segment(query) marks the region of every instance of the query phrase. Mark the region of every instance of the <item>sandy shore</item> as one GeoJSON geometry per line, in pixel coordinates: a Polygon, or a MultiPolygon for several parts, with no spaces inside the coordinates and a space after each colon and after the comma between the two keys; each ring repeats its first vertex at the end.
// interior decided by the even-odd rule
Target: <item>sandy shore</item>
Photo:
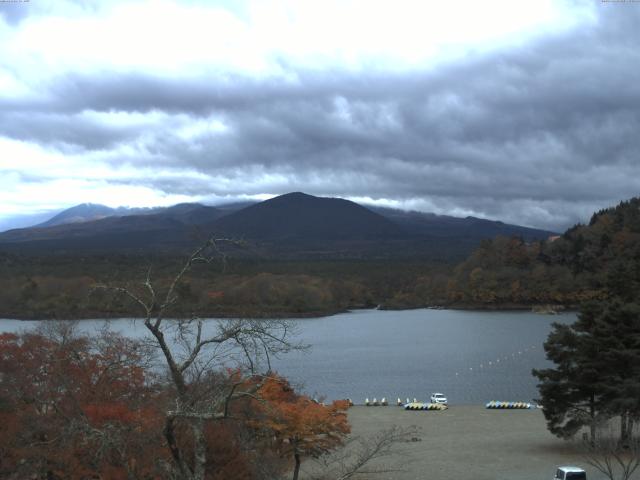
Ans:
{"type": "Polygon", "coordinates": [[[366,478],[391,480],[418,479],[485,480],[510,479],[527,480],[542,479],[551,480],[557,465],[579,465],[587,470],[589,480],[604,478],[585,463],[577,445],[557,439],[547,431],[542,411],[536,410],[488,410],[480,406],[452,406],[448,411],[406,411],[399,406],[373,407],[355,406],[348,411],[353,435],[366,436],[394,425],[418,427],[421,441],[404,443],[396,447],[398,454],[384,460],[384,464],[401,471],[366,478]]]}

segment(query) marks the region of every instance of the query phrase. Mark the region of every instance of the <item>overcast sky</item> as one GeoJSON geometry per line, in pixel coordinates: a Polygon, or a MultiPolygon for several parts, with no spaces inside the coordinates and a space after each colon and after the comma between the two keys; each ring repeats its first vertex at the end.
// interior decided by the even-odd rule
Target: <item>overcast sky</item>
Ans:
{"type": "Polygon", "coordinates": [[[373,1],[369,0],[269,1],[54,1],[0,2],[0,220],[90,202],[111,205],[147,206],[196,201],[212,204],[241,199],[262,199],[292,191],[349,198],[361,202],[461,216],[470,215],[559,230],[589,218],[591,212],[640,193],[640,3],[630,1],[566,0],[373,1]]]}

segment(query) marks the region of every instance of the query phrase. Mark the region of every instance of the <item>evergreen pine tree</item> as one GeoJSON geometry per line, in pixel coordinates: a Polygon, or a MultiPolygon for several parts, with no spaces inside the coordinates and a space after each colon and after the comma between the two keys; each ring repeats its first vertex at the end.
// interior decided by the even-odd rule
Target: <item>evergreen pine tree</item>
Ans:
{"type": "Polygon", "coordinates": [[[602,395],[600,387],[600,373],[594,360],[597,356],[597,347],[589,339],[587,322],[582,323],[580,332],[576,327],[577,322],[572,325],[554,324],[553,329],[544,345],[547,358],[556,364],[556,367],[542,370],[534,370],[533,373],[541,382],[538,386],[541,397],[539,401],[542,406],[549,431],[562,438],[572,438],[582,427],[589,426],[591,434],[591,440],[595,439],[597,423],[601,416],[601,405],[602,395]]]}
{"type": "Polygon", "coordinates": [[[634,421],[640,417],[640,305],[615,297],[604,301],[592,302],[584,305],[577,321],[571,325],[554,324],[554,328],[545,344],[546,357],[556,364],[555,368],[532,371],[540,381],[539,388],[544,413],[549,430],[560,437],[570,438],[584,426],[590,427],[591,441],[595,440],[597,422],[616,416],[621,420],[620,439],[623,443],[627,442],[632,431],[634,421]]]}

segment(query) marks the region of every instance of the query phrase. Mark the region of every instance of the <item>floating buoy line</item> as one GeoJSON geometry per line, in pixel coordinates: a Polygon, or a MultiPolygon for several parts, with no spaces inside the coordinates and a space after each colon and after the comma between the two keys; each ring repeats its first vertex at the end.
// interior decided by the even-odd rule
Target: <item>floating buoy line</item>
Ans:
{"type": "Polygon", "coordinates": [[[455,376],[458,377],[465,373],[469,373],[486,370],[497,366],[506,364],[508,365],[509,361],[517,358],[531,351],[536,350],[536,346],[532,345],[523,349],[504,355],[497,357],[497,358],[482,362],[476,366],[470,366],[463,369],[455,372],[455,376]]]}
{"type": "MultiPolygon", "coordinates": [[[[467,367],[455,372],[455,377],[459,377],[466,373],[470,373],[484,371],[503,365],[508,365],[511,361],[537,349],[536,345],[532,345],[522,349],[484,361],[476,365],[467,367]]],[[[395,405],[403,407],[406,410],[435,410],[442,411],[448,408],[447,404],[423,402],[418,401],[415,397],[411,400],[408,396],[404,402],[399,396],[395,405]]],[[[513,402],[492,400],[484,406],[488,409],[527,409],[536,408],[537,405],[525,402],[513,402]]],[[[364,402],[364,406],[388,406],[389,403],[384,396],[379,400],[375,396],[371,401],[368,396],[364,402]]],[[[348,399],[349,406],[353,406],[354,402],[350,399],[348,399]]]]}

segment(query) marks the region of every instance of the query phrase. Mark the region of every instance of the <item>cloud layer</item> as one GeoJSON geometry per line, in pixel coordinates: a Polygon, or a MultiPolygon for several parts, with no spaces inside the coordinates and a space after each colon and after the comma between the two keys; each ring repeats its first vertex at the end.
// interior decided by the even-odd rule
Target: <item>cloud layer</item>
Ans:
{"type": "MultiPolygon", "coordinates": [[[[3,5],[4,23],[0,23],[0,39],[7,38],[0,66],[0,175],[0,201],[7,215],[87,201],[133,205],[166,204],[189,199],[213,202],[225,199],[262,198],[295,190],[316,194],[348,197],[364,202],[457,215],[473,215],[557,230],[588,218],[591,211],[640,193],[640,30],[640,3],[563,2],[575,9],[570,22],[564,9],[556,16],[542,9],[541,25],[524,26],[517,35],[505,28],[498,39],[482,31],[470,35],[478,48],[457,45],[455,38],[393,57],[402,44],[349,45],[346,61],[326,30],[327,48],[313,37],[306,47],[254,47],[246,35],[259,36],[254,10],[207,9],[195,2],[179,6],[166,2],[154,4],[188,21],[195,10],[209,22],[230,24],[217,40],[230,43],[230,52],[245,52],[246,58],[214,54],[197,44],[191,52],[167,51],[167,64],[162,63],[163,50],[172,49],[169,40],[156,49],[143,49],[110,64],[97,43],[70,48],[69,39],[47,50],[35,33],[66,27],[82,32],[83,27],[137,29],[144,36],[147,27],[136,23],[146,11],[142,3],[127,17],[123,11],[105,11],[103,3],[68,4],[61,18],[48,11],[19,14],[3,5]],[[141,58],[138,68],[130,62],[150,50],[152,58],[141,58]],[[90,64],[75,63],[86,57],[90,64]]],[[[194,23],[193,30],[206,32],[206,24],[194,23]]],[[[352,25],[351,35],[358,35],[358,25],[352,25]]]]}

